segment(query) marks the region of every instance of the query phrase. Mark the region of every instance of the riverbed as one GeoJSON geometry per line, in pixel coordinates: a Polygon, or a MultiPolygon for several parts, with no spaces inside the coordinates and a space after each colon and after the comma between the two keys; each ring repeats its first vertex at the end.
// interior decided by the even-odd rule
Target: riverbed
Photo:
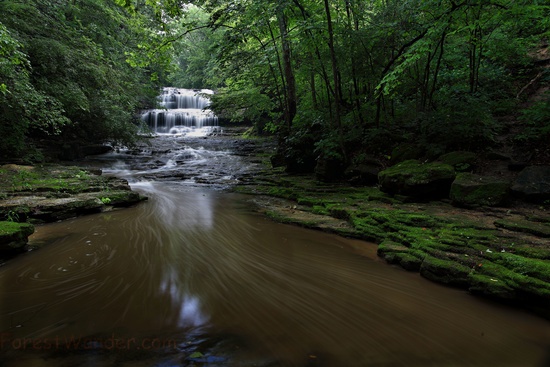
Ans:
{"type": "Polygon", "coordinates": [[[274,222],[256,213],[248,196],[227,192],[227,188],[255,172],[258,164],[242,155],[251,143],[225,137],[191,138],[173,136],[153,138],[151,146],[111,153],[89,163],[103,168],[105,174],[128,178],[133,189],[149,197],[148,201],[127,209],[96,214],[38,227],[30,242],[43,248],[18,257],[0,268],[0,334],[2,366],[192,366],[544,366],[550,363],[550,322],[529,313],[481,299],[460,290],[444,287],[378,260],[374,244],[274,222]]]}

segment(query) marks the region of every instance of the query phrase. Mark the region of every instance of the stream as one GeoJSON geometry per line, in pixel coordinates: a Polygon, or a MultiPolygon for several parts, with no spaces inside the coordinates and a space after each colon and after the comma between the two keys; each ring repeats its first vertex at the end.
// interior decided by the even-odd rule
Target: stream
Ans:
{"type": "Polygon", "coordinates": [[[239,141],[226,136],[190,137],[173,135],[151,138],[152,145],[137,150],[112,152],[87,163],[103,168],[105,174],[126,178],[134,189],[150,199],[133,207],[39,226],[29,242],[43,248],[24,254],[0,267],[0,367],[39,366],[339,366],[550,366],[550,322],[520,310],[483,300],[458,289],[443,287],[377,259],[376,245],[274,222],[256,213],[250,197],[230,192],[226,189],[256,172],[259,164],[246,158],[246,150],[256,143],[239,141]],[[361,255],[352,249],[362,247],[361,255]]]}

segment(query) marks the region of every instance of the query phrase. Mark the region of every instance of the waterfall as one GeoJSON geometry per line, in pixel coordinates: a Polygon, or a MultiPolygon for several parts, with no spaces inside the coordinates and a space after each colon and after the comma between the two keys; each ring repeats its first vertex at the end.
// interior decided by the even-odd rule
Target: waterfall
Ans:
{"type": "Polygon", "coordinates": [[[210,103],[210,99],[204,96],[214,94],[211,90],[204,89],[199,90],[165,87],[162,94],[158,98],[161,109],[149,110],[143,113],[142,118],[144,122],[148,124],[152,131],[158,134],[207,135],[218,131],[218,118],[211,111],[207,109],[210,103]]]}

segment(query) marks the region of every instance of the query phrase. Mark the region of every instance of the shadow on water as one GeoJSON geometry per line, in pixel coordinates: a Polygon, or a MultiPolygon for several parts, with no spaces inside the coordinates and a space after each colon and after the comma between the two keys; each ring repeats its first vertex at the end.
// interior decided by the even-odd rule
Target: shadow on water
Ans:
{"type": "MultiPolygon", "coordinates": [[[[149,201],[132,208],[93,215],[38,227],[30,242],[46,244],[41,250],[24,255],[0,268],[0,334],[2,366],[318,366],[542,366],[550,346],[550,322],[526,313],[480,300],[460,290],[442,287],[418,276],[390,266],[376,258],[374,245],[292,226],[275,223],[253,213],[245,197],[187,180],[157,181],[139,181],[134,178],[133,188],[150,197],[149,201]],[[351,250],[359,246],[369,249],[360,256],[351,250]]],[[[225,171],[216,176],[224,183],[225,171]]]]}

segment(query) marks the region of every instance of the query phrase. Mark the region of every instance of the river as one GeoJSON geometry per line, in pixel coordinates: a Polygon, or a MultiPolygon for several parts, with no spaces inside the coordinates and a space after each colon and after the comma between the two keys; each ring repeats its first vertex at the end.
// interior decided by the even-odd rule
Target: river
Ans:
{"type": "Polygon", "coordinates": [[[337,367],[408,366],[547,366],[550,362],[550,322],[526,312],[477,298],[461,290],[443,287],[377,259],[376,245],[274,222],[256,213],[249,197],[225,190],[247,174],[254,174],[254,164],[236,153],[233,148],[247,144],[219,138],[188,138],[174,136],[152,138],[153,145],[140,151],[111,153],[93,164],[104,167],[105,173],[124,177],[149,200],[133,207],[40,226],[29,241],[44,248],[24,254],[0,267],[0,366],[332,366],[337,367]],[[361,255],[352,249],[362,247],[361,255]]]}

